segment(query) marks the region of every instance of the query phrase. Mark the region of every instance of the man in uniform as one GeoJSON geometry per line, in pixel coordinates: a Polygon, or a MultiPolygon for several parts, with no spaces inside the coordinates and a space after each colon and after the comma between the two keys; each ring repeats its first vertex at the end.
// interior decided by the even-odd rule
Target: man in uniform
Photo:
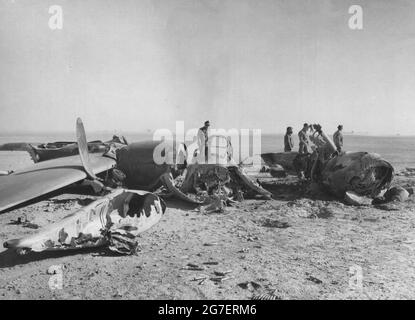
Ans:
{"type": "Polygon", "coordinates": [[[299,138],[299,153],[301,154],[305,154],[310,153],[310,149],[309,151],[310,145],[308,133],[309,127],[310,126],[306,123],[304,123],[302,130],[300,130],[298,134],[299,138]]]}
{"type": "Polygon", "coordinates": [[[337,127],[338,129],[333,135],[333,141],[337,149],[338,153],[342,152],[343,142],[343,135],[342,133],[343,127],[344,126],[340,125],[337,127]]]}
{"type": "Polygon", "coordinates": [[[286,133],[284,137],[284,152],[291,152],[294,146],[292,134],[293,132],[293,128],[291,127],[287,127],[286,133]]]}
{"type": "Polygon", "coordinates": [[[208,161],[209,156],[208,155],[208,150],[209,130],[210,122],[206,120],[203,127],[199,128],[197,136],[198,145],[201,158],[203,153],[205,156],[205,163],[209,162],[208,161]]]}

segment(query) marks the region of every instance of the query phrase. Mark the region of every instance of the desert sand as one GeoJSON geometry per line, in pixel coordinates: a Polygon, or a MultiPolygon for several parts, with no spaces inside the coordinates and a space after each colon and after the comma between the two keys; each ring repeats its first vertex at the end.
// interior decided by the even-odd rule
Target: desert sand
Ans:
{"type": "MultiPolygon", "coordinates": [[[[415,200],[413,196],[403,203],[363,207],[349,206],[321,191],[311,193],[292,176],[280,179],[270,177],[266,172],[256,176],[264,187],[273,192],[274,200],[246,200],[226,208],[225,212],[205,214],[181,201],[167,199],[168,208],[160,223],[139,237],[140,249],[134,256],[115,255],[104,248],[69,252],[31,253],[21,256],[10,250],[0,248],[0,299],[251,299],[259,296],[277,299],[409,299],[415,297],[415,200]],[[62,289],[51,289],[48,284],[51,277],[47,270],[56,265],[62,270],[62,289]]],[[[96,197],[88,194],[75,194],[81,190],[68,189],[39,202],[4,213],[0,215],[0,241],[18,238],[37,232],[36,226],[42,227],[60,219],[96,197]],[[19,217],[30,224],[15,224],[19,217]]],[[[415,179],[410,176],[395,177],[394,183],[403,186],[415,186],[415,179]]]]}

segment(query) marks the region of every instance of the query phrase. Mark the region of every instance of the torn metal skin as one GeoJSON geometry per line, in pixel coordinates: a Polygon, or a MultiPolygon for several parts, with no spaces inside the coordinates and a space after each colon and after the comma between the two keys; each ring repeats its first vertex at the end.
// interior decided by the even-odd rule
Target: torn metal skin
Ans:
{"type": "Polygon", "coordinates": [[[201,164],[193,164],[188,166],[184,176],[183,181],[180,186],[180,191],[188,195],[192,195],[198,199],[201,203],[214,202],[219,198],[226,203],[229,201],[240,201],[246,198],[254,198],[258,196],[266,199],[270,199],[272,194],[253,181],[244,173],[242,169],[235,165],[201,164]]]}
{"type": "Polygon", "coordinates": [[[124,254],[134,253],[137,246],[135,239],[137,235],[149,229],[160,220],[166,209],[164,201],[157,196],[149,192],[123,189],[116,190],[67,216],[60,221],[46,227],[35,234],[21,239],[11,240],[4,243],[4,247],[17,249],[22,252],[31,251],[38,252],[48,250],[63,250],[98,247],[106,245],[112,250],[124,254]]]}
{"type": "Polygon", "coordinates": [[[361,196],[367,196],[374,198],[383,190],[388,188],[392,182],[394,171],[392,165],[377,154],[364,152],[351,152],[339,155],[332,158],[325,163],[321,173],[321,183],[327,187],[331,192],[340,197],[343,197],[346,191],[352,191],[361,196]]]}
{"type": "Polygon", "coordinates": [[[241,200],[245,197],[254,197],[258,195],[268,199],[271,198],[271,193],[265,190],[255,182],[250,179],[232,160],[229,154],[227,163],[198,163],[196,159],[179,153],[186,153],[187,147],[185,146],[177,151],[166,148],[165,152],[171,154],[170,159],[175,163],[176,158],[192,159],[192,163],[187,165],[187,161],[174,165],[165,163],[163,164],[156,164],[153,158],[154,150],[161,143],[158,141],[145,141],[131,144],[116,150],[117,168],[126,175],[125,184],[128,188],[149,190],[151,191],[156,190],[162,186],[166,188],[169,194],[185,201],[196,204],[200,204],[209,202],[211,196],[219,196],[241,200]]]}
{"type": "MultiPolygon", "coordinates": [[[[0,145],[0,151],[27,151],[34,163],[36,163],[49,160],[63,157],[67,157],[79,154],[77,142],[69,141],[56,141],[58,142],[40,143],[9,143],[0,145]]],[[[103,142],[98,140],[96,141],[90,141],[87,145],[89,153],[105,153],[110,147],[110,145],[114,144],[120,147],[128,144],[124,137],[119,137],[114,135],[111,140],[103,142]]]]}
{"type": "MultiPolygon", "coordinates": [[[[160,144],[160,141],[143,141],[134,143],[116,150],[117,169],[121,171],[125,176],[124,184],[127,188],[154,191],[163,186],[173,195],[180,199],[193,203],[198,204],[201,202],[189,197],[176,187],[174,177],[182,170],[185,165],[181,166],[166,163],[160,164],[155,163],[153,156],[155,148],[160,144]]],[[[175,150],[165,150],[165,152],[170,153],[172,157],[177,156],[175,150]]],[[[173,158],[171,163],[175,163],[173,158]]]]}
{"type": "Polygon", "coordinates": [[[333,143],[324,133],[319,125],[314,125],[316,130],[315,134],[311,137],[317,148],[312,154],[303,155],[296,152],[272,153],[261,154],[262,158],[268,166],[282,165],[289,172],[298,174],[300,170],[305,171],[307,178],[319,183],[323,186],[331,193],[342,199],[348,191],[353,192],[357,195],[362,196],[367,196],[374,198],[381,192],[389,187],[392,181],[394,174],[394,170],[391,164],[379,155],[374,153],[362,152],[345,152],[338,154],[333,143]]]}

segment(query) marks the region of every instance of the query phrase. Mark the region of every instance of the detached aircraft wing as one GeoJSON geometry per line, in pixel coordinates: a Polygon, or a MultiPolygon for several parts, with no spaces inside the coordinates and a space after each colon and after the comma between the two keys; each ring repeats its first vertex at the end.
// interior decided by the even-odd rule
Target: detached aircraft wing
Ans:
{"type": "MultiPolygon", "coordinates": [[[[33,199],[88,178],[79,155],[74,156],[59,158],[34,164],[28,168],[17,171],[9,175],[4,176],[0,176],[0,212],[33,199]]],[[[94,174],[98,174],[111,169],[115,166],[116,162],[113,158],[106,157],[101,154],[89,154],[89,165],[94,174]]]]}
{"type": "Polygon", "coordinates": [[[103,156],[103,153],[97,154],[88,154],[88,146],[82,121],[79,117],[77,120],[76,131],[79,153],[80,155],[69,156],[36,163],[28,168],[16,171],[11,174],[0,177],[0,212],[6,210],[15,206],[49,193],[90,177],[96,179],[95,175],[114,168],[117,160],[103,156]]]}

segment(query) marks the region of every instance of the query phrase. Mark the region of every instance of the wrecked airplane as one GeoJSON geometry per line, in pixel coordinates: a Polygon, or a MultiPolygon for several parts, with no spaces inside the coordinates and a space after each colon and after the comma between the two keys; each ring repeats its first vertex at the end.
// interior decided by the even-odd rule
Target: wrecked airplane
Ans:
{"type": "MultiPolygon", "coordinates": [[[[160,146],[160,141],[143,141],[129,144],[109,143],[105,152],[88,153],[87,146],[82,120],[78,119],[77,124],[77,138],[78,156],[64,156],[54,159],[37,163],[31,167],[0,177],[0,212],[40,196],[81,181],[91,184],[95,191],[104,190],[106,186],[112,187],[116,185],[137,190],[155,191],[162,186],[167,189],[168,194],[191,203],[200,204],[209,200],[208,195],[214,191],[211,187],[207,193],[197,191],[206,191],[206,184],[203,180],[209,176],[210,179],[215,176],[215,171],[227,172],[229,179],[226,183],[221,182],[220,190],[225,190],[228,197],[241,199],[241,193],[248,197],[260,196],[266,198],[271,198],[271,193],[260,187],[256,182],[252,181],[232,159],[232,154],[226,153],[226,162],[215,163],[218,155],[212,152],[211,157],[214,164],[199,163],[198,158],[193,155],[198,152],[192,145],[188,148],[193,151],[189,156],[186,145],[180,144],[176,149],[173,144],[166,144],[161,150],[167,160],[163,163],[155,163],[154,154],[160,146]],[[199,179],[200,188],[181,188],[181,182],[190,179],[199,179]],[[227,189],[221,187],[226,184],[230,185],[227,189]],[[114,176],[119,179],[114,183],[114,176]],[[89,159],[81,159],[85,156],[89,159]]],[[[213,141],[218,139],[228,143],[227,138],[218,136],[213,141]]]]}
{"type": "Polygon", "coordinates": [[[267,165],[271,167],[279,165],[289,172],[297,174],[302,171],[305,173],[305,177],[318,183],[325,187],[328,191],[338,197],[343,198],[347,192],[352,192],[360,196],[366,196],[374,198],[389,187],[392,181],[394,174],[394,170],[391,164],[379,156],[378,154],[365,152],[346,152],[338,154],[332,141],[323,132],[320,125],[314,125],[315,133],[310,137],[317,147],[313,154],[300,154],[296,152],[266,153],[260,155],[267,165]]]}
{"type": "MultiPolygon", "coordinates": [[[[24,239],[9,241],[4,244],[7,248],[38,251],[72,249],[107,245],[115,251],[131,252],[134,247],[134,236],[146,230],[159,221],[165,207],[158,195],[150,192],[166,189],[168,194],[195,204],[210,204],[219,199],[221,204],[231,201],[242,200],[246,197],[256,197],[271,198],[271,194],[249,178],[233,160],[228,144],[221,163],[199,163],[195,147],[189,158],[185,144],[179,144],[178,149],[165,147],[162,152],[170,161],[163,163],[155,163],[154,158],[155,152],[160,145],[160,141],[146,141],[129,144],[125,141],[114,141],[106,146],[105,151],[89,153],[90,146],[87,142],[82,121],[77,119],[77,143],[69,146],[77,145],[77,155],[66,156],[62,152],[54,159],[37,162],[28,168],[0,176],[0,212],[23,204],[38,197],[73,184],[82,183],[93,186],[94,191],[106,194],[104,197],[81,209],[60,221],[46,228],[35,235],[24,239]]],[[[226,137],[218,137],[219,140],[230,142],[226,137]]],[[[211,156],[216,159],[214,151],[211,156]]]]}

